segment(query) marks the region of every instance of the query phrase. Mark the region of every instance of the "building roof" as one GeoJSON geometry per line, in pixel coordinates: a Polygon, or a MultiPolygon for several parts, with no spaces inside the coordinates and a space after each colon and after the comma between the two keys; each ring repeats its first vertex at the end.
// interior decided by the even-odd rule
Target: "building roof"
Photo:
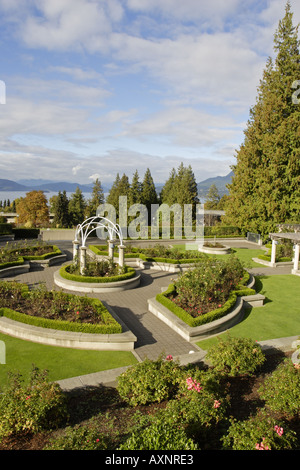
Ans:
{"type": "Polygon", "coordinates": [[[296,244],[300,244],[300,232],[282,232],[278,233],[270,233],[269,235],[272,240],[274,240],[285,239],[290,240],[296,244]]]}

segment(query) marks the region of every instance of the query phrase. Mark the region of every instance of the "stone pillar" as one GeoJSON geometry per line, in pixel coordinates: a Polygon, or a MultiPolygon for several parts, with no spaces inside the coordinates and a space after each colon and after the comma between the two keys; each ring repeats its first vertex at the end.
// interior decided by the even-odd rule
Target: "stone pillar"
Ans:
{"type": "Polygon", "coordinates": [[[109,259],[110,257],[113,261],[114,255],[114,242],[113,240],[109,240],[108,243],[108,249],[109,259]]]}
{"type": "Polygon", "coordinates": [[[300,245],[298,244],[295,245],[294,258],[294,263],[293,270],[294,272],[298,271],[299,267],[299,261],[300,245]]]}
{"type": "Polygon", "coordinates": [[[276,249],[277,241],[273,239],[272,242],[271,259],[271,264],[275,264],[276,254],[276,249]]]}
{"type": "Polygon", "coordinates": [[[85,246],[81,246],[80,249],[80,274],[83,275],[86,267],[86,254],[87,248],[85,246]]]}
{"type": "Polygon", "coordinates": [[[125,246],[123,245],[119,245],[119,264],[120,268],[123,268],[124,266],[124,254],[125,246]]]}
{"type": "Polygon", "coordinates": [[[79,241],[75,240],[73,242],[73,263],[75,264],[78,259],[79,251],[79,241]]]}

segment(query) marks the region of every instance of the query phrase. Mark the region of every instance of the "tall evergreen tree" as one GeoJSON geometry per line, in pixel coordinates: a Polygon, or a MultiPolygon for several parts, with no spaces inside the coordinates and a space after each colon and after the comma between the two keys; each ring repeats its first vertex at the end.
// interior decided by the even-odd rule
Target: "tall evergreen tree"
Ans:
{"type": "Polygon", "coordinates": [[[94,183],[93,187],[92,196],[87,205],[85,215],[88,219],[88,217],[96,216],[96,212],[99,205],[104,203],[104,192],[101,183],[101,181],[97,178],[94,183]]]}
{"type": "Polygon", "coordinates": [[[119,189],[120,179],[119,173],[117,173],[115,180],[112,186],[106,199],[106,201],[109,205],[110,204],[116,208],[118,207],[118,197],[119,197],[118,193],[119,189]]]}
{"type": "Polygon", "coordinates": [[[210,187],[206,197],[205,205],[205,209],[209,209],[213,210],[218,208],[218,205],[220,201],[220,197],[219,192],[215,184],[212,184],[210,187]]]}
{"type": "Polygon", "coordinates": [[[142,181],[141,202],[146,206],[148,213],[148,224],[151,225],[151,205],[153,204],[157,204],[158,202],[158,198],[154,182],[149,168],[147,168],[146,173],[145,171],[143,182],[142,181]]]}
{"type": "Polygon", "coordinates": [[[85,209],[86,205],[83,194],[79,187],[77,187],[75,193],[72,194],[68,205],[70,217],[70,225],[75,226],[84,222],[85,218],[85,209]]]}
{"type": "Polygon", "coordinates": [[[59,227],[67,228],[68,227],[70,222],[69,207],[69,201],[65,189],[62,194],[59,190],[59,194],[55,197],[53,206],[54,216],[53,222],[54,226],[59,227]]]}
{"type": "Polygon", "coordinates": [[[226,206],[225,222],[238,226],[242,229],[260,233],[266,238],[270,232],[276,231],[276,224],[286,222],[299,221],[300,205],[300,106],[293,103],[292,96],[293,92],[292,83],[300,78],[300,62],[298,32],[298,27],[293,26],[293,17],[289,1],[285,9],[285,16],[280,22],[274,37],[275,60],[269,58],[260,83],[256,104],[250,111],[250,116],[245,133],[245,138],[236,155],[237,161],[233,168],[234,174],[229,189],[229,196],[226,206]]]}
{"type": "Polygon", "coordinates": [[[138,170],[136,170],[133,176],[129,192],[129,206],[133,205],[134,204],[140,204],[141,202],[142,184],[139,180],[139,177],[138,170]]]}
{"type": "Polygon", "coordinates": [[[168,179],[165,183],[161,191],[160,196],[160,202],[163,204],[167,204],[170,206],[176,202],[175,182],[177,175],[176,169],[172,168],[168,179]]]}
{"type": "Polygon", "coordinates": [[[124,210],[127,208],[124,208],[120,201],[120,196],[127,196],[127,205],[128,207],[128,202],[130,189],[130,185],[128,176],[124,173],[120,179],[119,173],[118,173],[109,193],[106,200],[107,203],[115,207],[117,219],[120,215],[119,213],[120,205],[122,206],[122,210],[124,210]]]}

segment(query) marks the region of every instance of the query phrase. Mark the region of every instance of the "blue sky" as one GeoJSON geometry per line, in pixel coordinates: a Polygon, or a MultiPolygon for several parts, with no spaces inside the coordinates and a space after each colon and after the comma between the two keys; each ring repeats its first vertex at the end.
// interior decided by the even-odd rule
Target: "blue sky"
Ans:
{"type": "MultiPolygon", "coordinates": [[[[268,56],[273,56],[273,39],[279,21],[284,16],[286,0],[184,0],[0,0],[0,78],[6,87],[5,104],[0,104],[0,179],[39,179],[90,183],[97,177],[105,184],[113,181],[117,173],[126,173],[130,179],[137,168],[141,180],[148,167],[156,183],[164,182],[173,167],[177,168],[181,162],[192,167],[198,182],[213,176],[228,174],[235,161],[235,152],[243,140],[250,107],[255,104],[257,89],[268,56]]],[[[291,0],[295,26],[300,21],[300,1],[291,0]]]]}

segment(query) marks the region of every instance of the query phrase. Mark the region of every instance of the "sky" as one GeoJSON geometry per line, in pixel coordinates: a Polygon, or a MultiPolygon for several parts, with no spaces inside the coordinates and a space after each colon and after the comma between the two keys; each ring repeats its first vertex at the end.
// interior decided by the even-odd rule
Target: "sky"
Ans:
{"type": "MultiPolygon", "coordinates": [[[[227,175],[236,161],[236,151],[242,143],[250,109],[255,103],[257,91],[268,56],[274,56],[273,41],[279,20],[284,17],[286,0],[90,0],[0,0],[0,178],[13,180],[38,179],[89,184],[97,178],[105,185],[114,181],[117,173],[126,175],[131,179],[137,169],[141,180],[148,167],[156,184],[165,182],[172,168],[178,168],[181,163],[191,166],[198,182],[211,177],[227,175]]],[[[295,25],[300,23],[300,1],[290,0],[295,25]]]]}

